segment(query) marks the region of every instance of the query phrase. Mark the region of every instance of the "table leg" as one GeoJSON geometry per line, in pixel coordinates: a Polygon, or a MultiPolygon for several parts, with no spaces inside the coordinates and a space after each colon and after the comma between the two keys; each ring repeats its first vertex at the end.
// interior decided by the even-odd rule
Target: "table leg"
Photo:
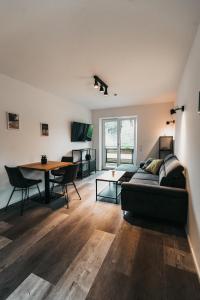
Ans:
{"type": "Polygon", "coordinates": [[[96,180],[96,202],[97,200],[97,178],[96,180]]]}
{"type": "Polygon", "coordinates": [[[46,171],[45,174],[45,203],[49,203],[50,201],[50,190],[49,175],[49,171],[46,171]]]}

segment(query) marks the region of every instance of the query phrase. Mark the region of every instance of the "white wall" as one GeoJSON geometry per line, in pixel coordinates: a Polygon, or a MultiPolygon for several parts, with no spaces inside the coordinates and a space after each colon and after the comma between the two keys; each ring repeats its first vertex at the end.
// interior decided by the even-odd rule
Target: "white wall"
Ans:
{"type": "Polygon", "coordinates": [[[158,146],[158,139],[160,135],[171,135],[173,132],[171,125],[166,126],[166,121],[171,119],[169,111],[173,107],[173,103],[164,103],[160,104],[142,105],[115,108],[96,110],[92,110],[92,122],[94,125],[94,134],[93,145],[97,150],[98,166],[100,170],[102,165],[101,158],[101,146],[99,150],[99,142],[101,145],[101,131],[100,124],[102,118],[134,116],[137,116],[137,134],[138,132],[137,141],[137,161],[142,160],[149,156],[157,156],[158,146]]]}
{"type": "MultiPolygon", "coordinates": [[[[39,161],[41,154],[46,154],[49,160],[60,160],[62,155],[70,154],[71,149],[87,147],[89,143],[70,143],[70,121],[91,122],[91,114],[89,110],[78,104],[59,98],[19,81],[11,79],[11,78],[0,74],[0,208],[5,206],[11,189],[4,169],[4,165],[18,165],[26,163],[39,161]],[[20,130],[7,130],[6,119],[6,112],[20,113],[20,130]],[[45,122],[49,124],[49,137],[40,136],[40,122],[45,122]]],[[[39,172],[30,175],[40,177],[43,175],[39,172]]],[[[16,195],[15,201],[19,198],[16,195]]]]}
{"type": "Polygon", "coordinates": [[[179,89],[177,100],[177,105],[185,105],[185,110],[183,113],[179,112],[177,113],[176,132],[176,142],[175,147],[177,155],[187,169],[187,179],[188,189],[190,193],[189,205],[188,228],[188,234],[199,270],[200,272],[200,116],[197,112],[198,103],[200,87],[200,26],[199,28],[188,59],[179,89]]]}

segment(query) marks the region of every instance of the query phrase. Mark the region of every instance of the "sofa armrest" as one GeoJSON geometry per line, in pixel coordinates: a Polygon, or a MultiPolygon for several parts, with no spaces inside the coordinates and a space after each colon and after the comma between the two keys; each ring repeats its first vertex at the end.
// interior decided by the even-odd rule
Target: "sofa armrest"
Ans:
{"type": "Polygon", "coordinates": [[[122,190],[145,193],[150,193],[155,195],[158,194],[160,195],[162,193],[163,196],[170,196],[179,198],[179,197],[183,198],[188,197],[188,193],[187,190],[178,188],[161,186],[159,185],[140,184],[128,183],[123,183],[122,186],[122,190]]]}

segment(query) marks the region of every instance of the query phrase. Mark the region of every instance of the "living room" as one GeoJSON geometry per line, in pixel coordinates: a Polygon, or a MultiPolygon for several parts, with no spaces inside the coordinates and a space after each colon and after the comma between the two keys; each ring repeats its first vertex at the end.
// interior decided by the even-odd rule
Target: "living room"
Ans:
{"type": "Polygon", "coordinates": [[[199,199],[200,141],[199,137],[200,125],[200,2],[196,0],[154,0],[150,3],[146,0],[72,1],[11,1],[3,0],[0,4],[0,144],[0,299],[184,299],[200,299],[200,206],[199,199]]]}

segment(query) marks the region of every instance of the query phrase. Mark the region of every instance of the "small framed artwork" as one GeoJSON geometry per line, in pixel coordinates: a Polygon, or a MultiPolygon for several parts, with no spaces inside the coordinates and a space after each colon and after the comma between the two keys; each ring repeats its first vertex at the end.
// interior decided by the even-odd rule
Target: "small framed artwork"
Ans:
{"type": "Polygon", "coordinates": [[[198,112],[200,115],[200,91],[199,93],[198,106],[198,112]]]}
{"type": "Polygon", "coordinates": [[[7,112],[6,114],[7,120],[7,129],[11,129],[18,130],[20,129],[19,124],[19,114],[7,112]]]}
{"type": "Polygon", "coordinates": [[[41,127],[41,136],[49,136],[49,127],[47,123],[40,123],[41,125],[40,129],[41,127]]]}

